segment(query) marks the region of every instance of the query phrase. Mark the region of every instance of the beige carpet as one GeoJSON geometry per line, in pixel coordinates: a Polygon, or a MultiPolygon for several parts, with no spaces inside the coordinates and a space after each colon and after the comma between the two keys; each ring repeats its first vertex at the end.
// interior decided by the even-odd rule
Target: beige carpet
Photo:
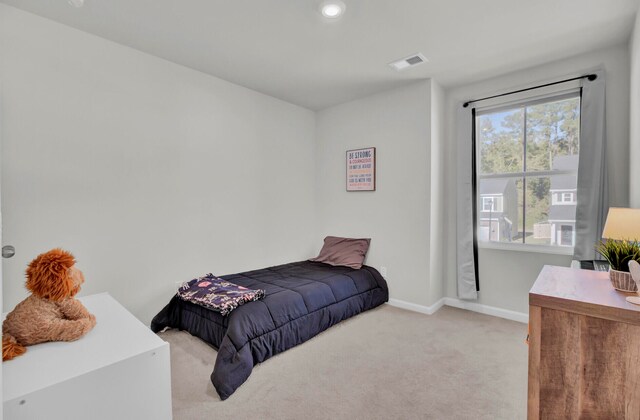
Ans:
{"type": "Polygon", "coordinates": [[[171,345],[173,409],[175,419],[486,419],[524,419],[526,415],[527,370],[526,325],[445,306],[431,317],[385,305],[341,323],[307,342],[256,366],[248,380],[226,401],[220,401],[209,379],[217,352],[200,340],[182,332],[170,330],[159,335],[171,345]]]}

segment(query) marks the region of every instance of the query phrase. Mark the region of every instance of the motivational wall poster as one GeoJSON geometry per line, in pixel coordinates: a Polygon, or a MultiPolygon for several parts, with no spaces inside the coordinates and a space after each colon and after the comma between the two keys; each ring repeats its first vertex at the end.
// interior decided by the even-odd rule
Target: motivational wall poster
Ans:
{"type": "Polygon", "coordinates": [[[347,191],[375,191],[375,147],[346,151],[346,179],[347,191]]]}

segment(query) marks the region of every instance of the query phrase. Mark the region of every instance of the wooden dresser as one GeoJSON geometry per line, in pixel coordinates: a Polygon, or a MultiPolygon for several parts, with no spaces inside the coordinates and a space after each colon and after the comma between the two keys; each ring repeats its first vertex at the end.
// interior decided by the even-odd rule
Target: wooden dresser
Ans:
{"type": "Polygon", "coordinates": [[[551,266],[544,266],[529,295],[530,313],[529,375],[528,382],[528,419],[640,419],[640,307],[626,302],[625,297],[629,295],[615,290],[608,279],[608,273],[551,266]]]}

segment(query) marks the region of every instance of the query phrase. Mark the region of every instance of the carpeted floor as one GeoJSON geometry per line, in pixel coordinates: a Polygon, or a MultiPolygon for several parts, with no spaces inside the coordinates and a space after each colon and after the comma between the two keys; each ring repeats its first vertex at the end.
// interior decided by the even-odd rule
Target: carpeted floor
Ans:
{"type": "Polygon", "coordinates": [[[226,401],[220,401],[209,379],[217,352],[200,340],[184,332],[169,330],[159,335],[171,345],[173,407],[174,419],[232,418],[237,419],[522,419],[526,417],[527,367],[526,325],[476,313],[447,307],[429,316],[385,305],[341,323],[307,342],[256,366],[248,380],[226,401]]]}

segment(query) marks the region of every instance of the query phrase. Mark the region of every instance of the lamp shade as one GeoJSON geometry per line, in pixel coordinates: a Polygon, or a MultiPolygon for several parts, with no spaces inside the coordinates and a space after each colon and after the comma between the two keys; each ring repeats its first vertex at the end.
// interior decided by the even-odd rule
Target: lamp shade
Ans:
{"type": "Polygon", "coordinates": [[[624,208],[610,208],[608,213],[603,232],[602,237],[606,239],[623,240],[631,240],[633,241],[640,240],[640,209],[624,208]]]}

